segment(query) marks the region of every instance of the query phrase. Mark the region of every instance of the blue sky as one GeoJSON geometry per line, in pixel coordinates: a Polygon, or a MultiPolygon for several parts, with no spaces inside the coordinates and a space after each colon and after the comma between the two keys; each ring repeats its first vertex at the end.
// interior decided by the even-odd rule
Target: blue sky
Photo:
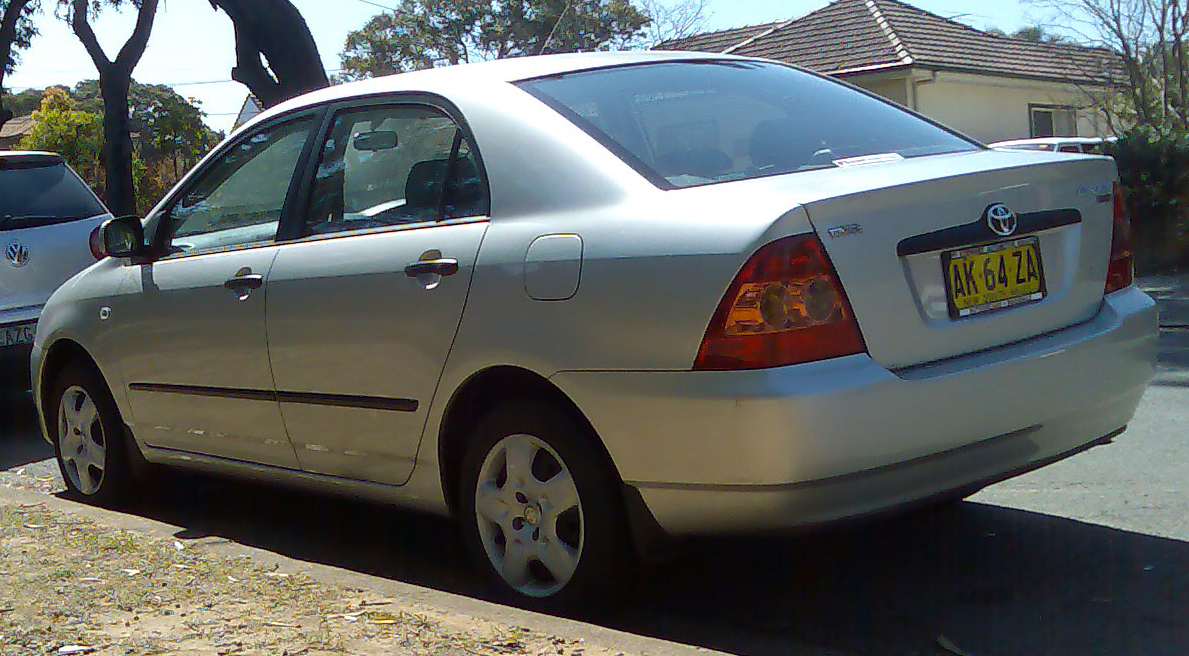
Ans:
{"type": "MultiPolygon", "coordinates": [[[[229,79],[234,62],[232,25],[224,14],[214,11],[206,0],[163,0],[148,50],[134,75],[139,82],[171,84],[183,95],[200,100],[212,126],[221,130],[230,126],[246,94],[245,88],[229,79]]],[[[96,77],[91,61],[67,25],[47,11],[37,19],[41,34],[32,48],[22,54],[20,68],[6,80],[6,87],[18,91],[24,88],[73,83],[96,77]]],[[[391,0],[292,0],[308,21],[328,70],[339,69],[339,54],[348,32],[359,27],[391,0]]],[[[1039,21],[1022,0],[909,0],[918,7],[982,28],[999,27],[1009,31],[1039,21]]],[[[828,4],[826,0],[709,0],[709,28],[716,29],[779,20],[802,15],[828,4]]],[[[107,12],[94,23],[97,33],[112,58],[133,26],[134,16],[131,12],[107,12]]]]}

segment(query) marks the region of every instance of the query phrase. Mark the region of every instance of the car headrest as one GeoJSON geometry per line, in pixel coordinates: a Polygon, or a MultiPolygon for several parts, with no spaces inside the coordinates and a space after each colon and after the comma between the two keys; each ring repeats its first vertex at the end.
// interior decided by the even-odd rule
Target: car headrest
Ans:
{"type": "Polygon", "coordinates": [[[411,168],[406,184],[406,207],[413,209],[436,209],[441,201],[442,183],[446,175],[448,163],[448,159],[439,159],[419,162],[411,168]]]}

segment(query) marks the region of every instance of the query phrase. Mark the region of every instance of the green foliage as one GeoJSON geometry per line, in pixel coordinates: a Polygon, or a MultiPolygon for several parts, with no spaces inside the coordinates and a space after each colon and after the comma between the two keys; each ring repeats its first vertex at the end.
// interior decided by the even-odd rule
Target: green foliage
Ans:
{"type": "MultiPolygon", "coordinates": [[[[195,102],[182,97],[168,87],[157,85],[143,85],[133,82],[130,94],[133,132],[137,134],[133,171],[138,207],[147,211],[208,151],[221,140],[221,135],[210,130],[202,121],[204,115],[195,102]]],[[[106,200],[105,187],[103,109],[96,82],[81,82],[73,91],[62,87],[51,87],[40,92],[43,97],[40,109],[34,112],[35,125],[32,132],[21,144],[22,148],[57,152],[106,200]]]]}
{"type": "Polygon", "coordinates": [[[402,0],[395,11],[374,16],[364,27],[349,34],[341,57],[345,79],[359,79],[439,66],[535,54],[604,50],[622,46],[639,36],[651,19],[628,0],[402,0]]]}
{"type": "Polygon", "coordinates": [[[1148,272],[1189,264],[1189,154],[1189,133],[1141,126],[1126,133],[1106,149],[1117,163],[1133,226],[1137,270],[1148,272]]]}
{"type": "MultiPolygon", "coordinates": [[[[0,54],[6,55],[3,60],[4,66],[0,73],[0,78],[7,74],[12,73],[19,62],[18,51],[26,49],[30,46],[32,39],[39,33],[33,21],[33,16],[40,8],[40,0],[26,1],[19,9],[12,41],[7,43],[0,43],[0,54]]],[[[15,4],[17,0],[0,0],[0,16],[6,15],[10,6],[15,4]]]]}
{"type": "MultiPolygon", "coordinates": [[[[206,127],[198,100],[181,96],[168,86],[143,84],[133,81],[129,91],[129,120],[132,133],[139,135],[139,148],[141,156],[149,160],[168,158],[180,160],[187,168],[218,142],[221,137],[206,127]]],[[[81,109],[103,115],[104,108],[97,80],[80,82],[71,93],[81,109]]]]}
{"type": "Polygon", "coordinates": [[[998,36],[1007,37],[1039,43],[1043,43],[1061,45],[1079,45],[1076,41],[1061,35],[1051,32],[1045,27],[1041,25],[1033,25],[1020,28],[1009,34],[998,28],[993,28],[986,31],[989,33],[998,36]]]}
{"type": "Polygon", "coordinates": [[[102,117],[97,114],[79,110],[74,101],[62,87],[52,87],[47,89],[40,109],[32,113],[36,122],[31,132],[20,144],[23,149],[57,152],[98,192],[102,192],[103,168],[102,164],[103,134],[102,117]]]}
{"type": "Polygon", "coordinates": [[[3,99],[3,106],[11,111],[14,116],[25,116],[30,114],[39,108],[45,95],[45,90],[39,89],[28,89],[12,95],[5,95],[3,99]]]}

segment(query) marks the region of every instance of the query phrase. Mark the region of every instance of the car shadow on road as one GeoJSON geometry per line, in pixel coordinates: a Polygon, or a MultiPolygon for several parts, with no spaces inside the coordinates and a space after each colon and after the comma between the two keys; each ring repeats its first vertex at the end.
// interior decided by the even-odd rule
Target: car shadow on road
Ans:
{"type": "MultiPolygon", "coordinates": [[[[682,540],[670,562],[636,570],[630,593],[575,618],[626,631],[734,653],[759,655],[800,653],[803,644],[831,653],[878,656],[940,654],[939,637],[970,656],[1180,654],[1189,642],[1189,544],[1017,509],[966,502],[850,526],[795,536],[682,540]]],[[[160,497],[144,504],[138,513],[182,528],[179,538],[219,536],[292,557],[465,595],[488,598],[470,568],[456,527],[450,521],[378,505],[186,474],[164,487],[160,497]]]]}
{"type": "MultiPolygon", "coordinates": [[[[1181,655],[1189,641],[1189,543],[998,506],[967,502],[798,536],[697,539],[678,542],[671,561],[635,570],[630,592],[576,618],[626,631],[739,654],[801,654],[806,644],[828,653],[881,656],[944,654],[938,637],[970,656],[1181,655]]],[[[488,598],[469,565],[456,526],[448,520],[364,502],[257,485],[193,473],[168,471],[150,496],[138,503],[134,513],[180,527],[179,539],[218,536],[295,558],[470,596],[488,598]]],[[[0,427],[0,470],[50,458],[52,451],[38,436],[32,404],[24,397],[4,402],[5,421],[0,427]]]]}
{"type": "Polygon", "coordinates": [[[28,391],[23,391],[0,387],[0,471],[40,461],[54,457],[53,447],[39,437],[40,429],[31,395],[28,391]]]}

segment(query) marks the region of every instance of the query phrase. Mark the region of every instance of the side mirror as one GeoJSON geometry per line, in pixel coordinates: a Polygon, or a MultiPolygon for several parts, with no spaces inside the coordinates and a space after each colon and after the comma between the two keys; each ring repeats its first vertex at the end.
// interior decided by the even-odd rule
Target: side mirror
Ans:
{"type": "Polygon", "coordinates": [[[353,145],[356,150],[363,151],[371,151],[390,150],[396,148],[398,144],[398,134],[394,131],[372,131],[358,134],[353,141],[353,145]]]}
{"type": "Polygon", "coordinates": [[[144,250],[144,230],[140,218],[136,216],[125,216],[109,220],[101,225],[98,231],[97,239],[100,251],[104,256],[113,257],[130,257],[142,254],[144,250]]]}

